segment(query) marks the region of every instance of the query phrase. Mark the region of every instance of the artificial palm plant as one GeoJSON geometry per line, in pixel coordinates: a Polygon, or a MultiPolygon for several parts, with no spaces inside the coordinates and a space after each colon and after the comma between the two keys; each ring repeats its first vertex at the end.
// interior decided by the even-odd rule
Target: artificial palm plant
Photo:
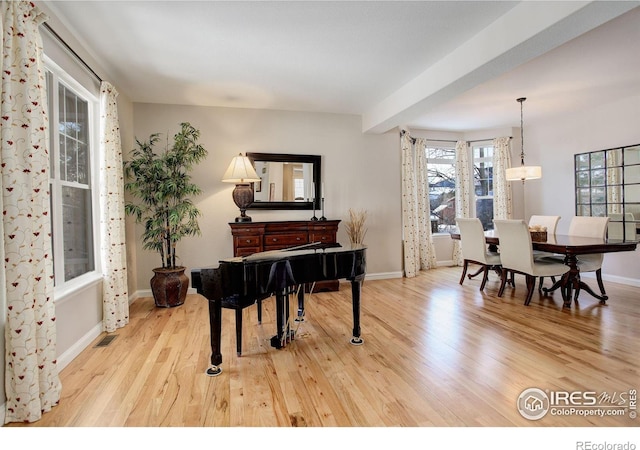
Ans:
{"type": "MultiPolygon", "coordinates": [[[[125,202],[125,213],[134,216],[137,223],[144,223],[145,229],[142,237],[144,249],[157,251],[161,257],[162,267],[154,270],[155,274],[185,268],[177,264],[176,245],[183,237],[201,234],[197,220],[201,213],[190,199],[203,191],[191,181],[190,169],[207,156],[207,151],[197,142],[200,132],[190,124],[186,122],[180,124],[180,131],[174,135],[173,145],[169,147],[169,141],[162,152],[154,152],[154,146],[160,141],[160,135],[154,132],[147,141],[136,140],[137,147],[132,151],[130,159],[123,164],[126,180],[125,189],[136,200],[125,202]]],[[[177,306],[173,304],[160,306],[177,306]]],[[[152,290],[155,285],[152,279],[152,290]]]]}

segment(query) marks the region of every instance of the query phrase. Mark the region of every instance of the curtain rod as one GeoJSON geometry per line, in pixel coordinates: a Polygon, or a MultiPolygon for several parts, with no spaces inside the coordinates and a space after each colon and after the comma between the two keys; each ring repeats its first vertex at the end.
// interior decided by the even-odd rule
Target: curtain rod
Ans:
{"type": "MultiPolygon", "coordinates": [[[[424,138],[425,140],[433,142],[446,142],[455,143],[459,141],[455,140],[448,140],[438,139],[424,138]]],[[[477,142],[489,141],[495,139],[493,138],[490,138],[486,139],[481,139],[465,141],[467,144],[477,142]]],[[[410,136],[410,138],[415,145],[416,138],[410,136]]],[[[407,133],[406,129],[401,131],[401,136],[407,133]]],[[[509,139],[513,139],[513,137],[509,135],[509,139]]]]}
{"type": "Polygon", "coordinates": [[[89,71],[101,84],[103,80],[76,52],[75,52],[59,34],[54,31],[48,23],[44,22],[43,25],[65,48],[74,57],[83,65],[85,69],[89,71]]]}

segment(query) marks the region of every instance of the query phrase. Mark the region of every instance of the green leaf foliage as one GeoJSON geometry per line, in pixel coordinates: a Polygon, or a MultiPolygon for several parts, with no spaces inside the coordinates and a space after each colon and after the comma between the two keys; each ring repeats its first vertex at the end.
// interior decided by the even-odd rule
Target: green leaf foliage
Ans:
{"type": "Polygon", "coordinates": [[[144,223],[145,230],[142,236],[144,249],[155,251],[160,254],[163,268],[176,268],[176,245],[184,236],[201,235],[197,220],[201,213],[190,198],[202,193],[201,189],[191,181],[190,172],[194,165],[206,158],[207,152],[198,142],[200,132],[188,123],[180,123],[180,131],[174,135],[173,145],[159,152],[154,150],[161,137],[158,133],[151,134],[147,141],[136,140],[136,148],[131,151],[130,159],[124,162],[125,190],[130,193],[133,200],[125,203],[125,213],[134,217],[137,223],[144,223]]]}

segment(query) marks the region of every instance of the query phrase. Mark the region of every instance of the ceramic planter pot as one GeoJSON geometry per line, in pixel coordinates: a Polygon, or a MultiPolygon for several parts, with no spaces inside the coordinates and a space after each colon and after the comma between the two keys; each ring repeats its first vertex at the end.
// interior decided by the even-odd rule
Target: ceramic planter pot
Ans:
{"type": "Polygon", "coordinates": [[[178,267],[173,269],[165,268],[159,268],[153,269],[154,275],[150,282],[155,303],[157,307],[174,307],[182,305],[185,301],[189,284],[189,280],[185,273],[185,267],[178,267]]]}

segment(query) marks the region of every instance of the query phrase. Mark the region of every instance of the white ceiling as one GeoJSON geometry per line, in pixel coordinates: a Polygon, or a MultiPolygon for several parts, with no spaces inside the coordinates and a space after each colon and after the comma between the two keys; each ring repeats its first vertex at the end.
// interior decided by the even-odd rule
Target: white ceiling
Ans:
{"type": "Polygon", "coordinates": [[[104,71],[103,76],[134,102],[140,102],[342,113],[363,115],[363,131],[382,132],[400,125],[418,128],[455,131],[520,126],[518,97],[528,97],[525,107],[527,121],[541,115],[568,113],[576,109],[613,101],[640,89],[640,60],[637,46],[640,40],[640,1],[611,2],[357,1],[63,1],[45,1],[51,11],[87,49],[104,71]]]}

